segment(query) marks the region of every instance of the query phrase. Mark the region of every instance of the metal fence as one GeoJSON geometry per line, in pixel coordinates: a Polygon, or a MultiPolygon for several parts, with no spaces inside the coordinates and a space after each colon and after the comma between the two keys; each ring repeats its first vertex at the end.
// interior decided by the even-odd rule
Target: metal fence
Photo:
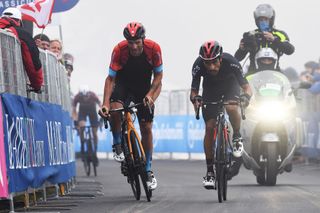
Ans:
{"type": "MultiPolygon", "coordinates": [[[[28,82],[28,78],[25,73],[21,55],[20,42],[11,34],[3,30],[0,30],[0,42],[1,46],[0,59],[0,93],[6,92],[22,96],[27,97],[26,84],[28,82]]],[[[71,113],[71,109],[70,88],[66,70],[62,64],[58,61],[53,53],[40,50],[40,60],[41,60],[44,78],[44,83],[41,94],[37,94],[33,93],[29,94],[29,97],[34,100],[61,105],[63,109],[71,113]]]]}

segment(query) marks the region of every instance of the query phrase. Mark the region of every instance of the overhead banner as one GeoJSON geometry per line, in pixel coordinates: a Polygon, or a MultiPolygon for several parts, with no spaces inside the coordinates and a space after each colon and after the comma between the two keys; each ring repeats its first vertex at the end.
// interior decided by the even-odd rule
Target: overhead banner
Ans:
{"type": "MultiPolygon", "coordinates": [[[[80,0],[55,0],[55,2],[53,10],[54,13],[67,11],[68,10],[72,9],[79,1],[80,0]]],[[[26,4],[34,2],[34,0],[0,0],[0,14],[2,14],[3,10],[4,10],[9,7],[16,7],[23,4],[26,4]]]]}
{"type": "Polygon", "coordinates": [[[8,198],[8,185],[6,167],[6,155],[4,147],[4,139],[3,128],[2,109],[1,98],[0,101],[0,198],[8,198]]]}
{"type": "Polygon", "coordinates": [[[4,141],[5,147],[7,167],[7,172],[9,183],[9,193],[16,192],[20,192],[25,190],[29,187],[36,188],[41,186],[46,180],[54,184],[68,181],[71,177],[75,176],[75,168],[74,147],[72,139],[72,128],[71,119],[68,112],[63,111],[60,105],[45,103],[32,100],[23,97],[10,94],[2,94],[3,118],[4,141]]]}
{"type": "Polygon", "coordinates": [[[80,0],[55,0],[55,2],[53,10],[54,13],[67,11],[68,10],[72,9],[79,1],[80,0]]]}

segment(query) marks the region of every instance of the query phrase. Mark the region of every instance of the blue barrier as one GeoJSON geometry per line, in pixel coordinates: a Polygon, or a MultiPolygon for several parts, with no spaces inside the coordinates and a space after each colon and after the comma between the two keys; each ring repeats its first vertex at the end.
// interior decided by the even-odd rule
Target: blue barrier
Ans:
{"type": "MultiPolygon", "coordinates": [[[[193,153],[203,153],[204,124],[203,120],[196,120],[194,116],[188,115],[161,115],[155,116],[154,123],[153,121],[154,152],[170,152],[193,153]]],[[[98,152],[111,152],[112,136],[110,130],[98,130],[98,135],[99,139],[98,146],[98,152]]],[[[74,132],[75,151],[80,152],[80,143],[76,131],[74,132]]],[[[138,130],[139,125],[138,125],[137,120],[135,124],[138,130]]]]}
{"type": "Polygon", "coordinates": [[[9,189],[10,193],[23,191],[30,187],[36,188],[41,186],[46,181],[53,183],[61,183],[69,180],[76,175],[75,167],[74,146],[72,139],[72,126],[71,119],[68,112],[64,111],[60,105],[39,102],[22,97],[5,93],[1,95],[3,111],[3,119],[4,139],[6,155],[7,172],[9,183],[9,189]]]}

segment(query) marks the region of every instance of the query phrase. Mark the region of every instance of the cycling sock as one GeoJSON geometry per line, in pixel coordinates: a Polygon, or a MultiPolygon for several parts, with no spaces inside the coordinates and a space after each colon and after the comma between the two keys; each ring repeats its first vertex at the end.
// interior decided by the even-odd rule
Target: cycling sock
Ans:
{"type": "Polygon", "coordinates": [[[150,171],[151,171],[152,156],[152,152],[148,151],[147,150],[145,154],[146,156],[146,167],[145,167],[147,172],[150,171]]]}
{"type": "Polygon", "coordinates": [[[207,173],[210,172],[214,172],[213,169],[213,159],[206,159],[207,169],[207,173]]]}
{"type": "Polygon", "coordinates": [[[240,138],[241,136],[240,132],[238,131],[233,133],[233,138],[240,138]]]}
{"type": "Polygon", "coordinates": [[[122,137],[121,132],[112,132],[113,138],[113,143],[114,145],[119,144],[121,144],[121,141],[122,137]]]}

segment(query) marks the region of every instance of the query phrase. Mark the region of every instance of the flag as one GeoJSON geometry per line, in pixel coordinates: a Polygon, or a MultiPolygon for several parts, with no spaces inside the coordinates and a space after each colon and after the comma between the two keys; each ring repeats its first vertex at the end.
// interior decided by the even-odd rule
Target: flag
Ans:
{"type": "Polygon", "coordinates": [[[52,11],[54,4],[54,0],[34,0],[36,1],[30,3],[21,5],[17,7],[21,12],[22,14],[22,19],[24,20],[28,20],[33,22],[40,28],[45,28],[45,27],[51,20],[52,11]]]}

